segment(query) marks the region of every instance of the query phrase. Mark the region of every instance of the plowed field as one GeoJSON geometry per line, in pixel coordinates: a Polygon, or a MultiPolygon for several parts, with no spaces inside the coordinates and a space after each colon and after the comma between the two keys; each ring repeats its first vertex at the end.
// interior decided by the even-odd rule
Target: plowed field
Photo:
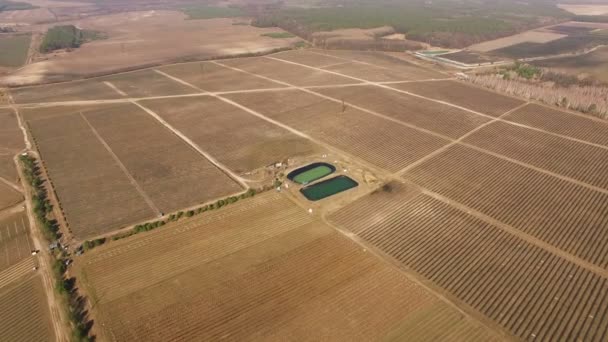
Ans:
{"type": "Polygon", "coordinates": [[[164,341],[174,339],[191,339],[214,340],[222,338],[272,341],[297,340],[374,340],[415,335],[466,341],[474,340],[485,341],[497,338],[405,277],[399,272],[316,220],[279,194],[268,193],[229,208],[174,225],[163,227],[160,231],[100,248],[87,255],[76,265],[95,301],[102,335],[117,341],[140,339],[164,341]],[[442,323],[440,331],[434,325],[438,319],[442,323]]]}

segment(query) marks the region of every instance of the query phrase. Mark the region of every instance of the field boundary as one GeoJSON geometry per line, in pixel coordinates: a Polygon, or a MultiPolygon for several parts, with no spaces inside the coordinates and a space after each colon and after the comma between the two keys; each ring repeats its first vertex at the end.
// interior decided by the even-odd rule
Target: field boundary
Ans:
{"type": "Polygon", "coordinates": [[[158,216],[160,216],[161,212],[151,199],[139,185],[133,177],[126,167],[94,127],[85,116],[81,111],[80,116],[90,129],[97,139],[104,147],[114,160],[123,172],[128,178],[130,182],[148,205],[154,212],[158,216]]]}
{"type": "Polygon", "coordinates": [[[234,173],[234,172],[221,163],[186,136],[178,130],[173,127],[156,113],[150,109],[137,102],[138,101],[131,100],[130,102],[137,106],[155,119],[166,128],[176,135],[180,138],[207,160],[220,170],[230,178],[235,181],[240,185],[246,190],[249,189],[249,185],[246,182],[247,180],[234,173]]]}

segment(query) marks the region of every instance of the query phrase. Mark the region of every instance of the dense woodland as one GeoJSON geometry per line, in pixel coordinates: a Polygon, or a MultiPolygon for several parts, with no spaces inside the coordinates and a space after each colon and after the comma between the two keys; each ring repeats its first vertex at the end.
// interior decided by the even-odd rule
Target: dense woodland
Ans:
{"type": "Polygon", "coordinates": [[[256,18],[253,22],[253,26],[264,27],[277,26],[310,40],[315,32],[347,28],[359,28],[366,29],[384,26],[392,26],[397,32],[406,34],[408,39],[445,47],[460,48],[479,42],[513,34],[532,28],[562,21],[572,17],[568,13],[556,7],[554,3],[542,0],[524,4],[510,1],[478,1],[466,0],[462,1],[442,0],[429,2],[416,0],[410,1],[382,0],[377,1],[362,0],[349,2],[329,1],[323,7],[301,8],[284,7],[256,8],[250,10],[256,18]]]}

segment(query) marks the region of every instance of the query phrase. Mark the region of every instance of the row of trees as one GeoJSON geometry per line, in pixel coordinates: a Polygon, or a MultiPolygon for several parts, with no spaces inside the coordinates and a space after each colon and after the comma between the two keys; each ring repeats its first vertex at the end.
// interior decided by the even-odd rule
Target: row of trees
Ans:
{"type": "MultiPolygon", "coordinates": [[[[171,222],[175,222],[185,218],[189,218],[212,210],[219,209],[228,205],[233,204],[241,200],[255,196],[258,192],[266,190],[270,188],[265,188],[260,190],[249,189],[248,191],[238,196],[233,196],[226,198],[217,200],[215,203],[208,204],[193,210],[182,211],[169,215],[169,217],[163,220],[158,220],[137,225],[129,231],[117,234],[110,237],[113,241],[122,239],[137,234],[153,230],[163,226],[171,222]]],[[[83,250],[88,250],[104,244],[109,240],[105,238],[101,238],[94,240],[88,240],[83,243],[83,250]]]]}
{"type": "MultiPolygon", "coordinates": [[[[55,289],[65,307],[66,315],[71,322],[72,330],[72,337],[74,341],[92,341],[94,338],[88,335],[93,322],[89,320],[86,309],[86,301],[84,297],[80,296],[76,287],[76,279],[67,275],[67,267],[69,260],[65,251],[60,248],[53,250],[52,256],[55,258],[52,265],[52,272],[55,283],[55,289]]],[[[40,174],[40,169],[36,159],[28,155],[21,155],[19,158],[23,168],[23,174],[25,179],[32,188],[32,201],[33,211],[47,241],[52,242],[56,241],[60,236],[59,227],[57,221],[49,218],[52,214],[53,207],[48,197],[48,193],[43,180],[40,174]]]]}
{"type": "Polygon", "coordinates": [[[573,110],[592,115],[608,120],[608,87],[593,85],[589,86],[575,85],[571,85],[566,87],[558,86],[551,82],[545,82],[527,79],[519,76],[507,78],[499,74],[484,74],[480,75],[473,75],[467,79],[471,82],[501,92],[516,96],[539,101],[551,105],[573,110]]]}

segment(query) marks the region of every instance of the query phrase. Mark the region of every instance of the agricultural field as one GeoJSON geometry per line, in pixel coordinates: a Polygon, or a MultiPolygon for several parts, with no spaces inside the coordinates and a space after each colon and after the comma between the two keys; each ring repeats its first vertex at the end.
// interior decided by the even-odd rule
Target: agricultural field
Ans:
{"type": "Polygon", "coordinates": [[[23,200],[22,194],[8,185],[3,182],[0,182],[0,210],[4,209],[19,203],[23,200]]]}
{"type": "Polygon", "coordinates": [[[13,159],[16,154],[25,147],[24,144],[23,133],[19,127],[16,115],[13,110],[6,110],[0,109],[0,177],[12,183],[17,183],[17,173],[13,159]]]}
{"type": "MultiPolygon", "coordinates": [[[[235,194],[256,183],[256,170],[294,157],[296,168],[324,161],[336,166],[335,174],[305,185],[314,186],[329,180],[336,188],[309,188],[309,202],[299,185],[282,186],[229,206],[170,222],[157,229],[103,244],[75,258],[73,274],[92,305],[95,333],[100,340],[242,339],[282,341],[288,339],[404,340],[413,337],[423,340],[601,340],[608,338],[608,230],[608,122],[527,102],[472,86],[390,55],[361,52],[308,50],[279,53],[271,56],[178,64],[58,86],[60,98],[77,102],[54,103],[53,86],[34,87],[45,91],[22,93],[17,107],[41,156],[73,235],[78,239],[90,238],[171,212],[235,194]],[[79,100],[78,83],[110,92],[90,95],[79,100]],[[363,186],[317,202],[329,190],[346,189],[356,183],[363,186]],[[94,101],[108,95],[111,101],[94,101]]],[[[313,172],[303,181],[320,176],[313,172]]],[[[26,267],[18,263],[7,268],[26,267]]]]}
{"type": "MultiPolygon", "coordinates": [[[[193,20],[181,11],[163,10],[148,10],[151,4],[147,3],[139,10],[128,7],[132,4],[121,3],[118,11],[114,13],[76,18],[66,18],[65,25],[70,24],[82,29],[105,33],[107,39],[92,41],[70,52],[46,56],[5,77],[0,78],[0,85],[18,86],[54,82],[58,82],[110,74],[170,63],[201,60],[222,57],[255,54],[289,48],[301,40],[300,38],[270,39],[261,35],[282,30],[275,28],[260,28],[233,24],[233,19],[224,18],[193,20]]],[[[68,8],[72,15],[79,11],[68,8]]],[[[52,10],[60,16],[60,11],[52,10]]]]}
{"type": "Polygon", "coordinates": [[[546,106],[535,104],[529,104],[505,116],[504,119],[514,123],[526,125],[531,127],[570,138],[603,146],[608,146],[608,122],[588,116],[577,114],[568,113],[546,106]]]}
{"type": "Polygon", "coordinates": [[[605,316],[608,309],[608,280],[586,269],[483,220],[433,197],[422,193],[413,187],[398,183],[391,183],[387,191],[380,191],[363,198],[332,215],[329,220],[347,229],[371,245],[379,249],[403,265],[445,289],[458,301],[466,304],[498,323],[517,337],[526,340],[538,339],[543,340],[567,339],[597,341],[605,340],[608,332],[605,316]]]}
{"type": "Polygon", "coordinates": [[[383,82],[426,79],[445,78],[446,75],[429,69],[421,68],[420,67],[402,60],[398,60],[392,56],[377,53],[332,51],[316,50],[307,51],[298,50],[279,53],[272,57],[287,61],[294,62],[335,72],[352,77],[359,78],[374,82],[383,82]]]}
{"type": "Polygon", "coordinates": [[[55,189],[72,233],[80,238],[107,232],[167,212],[240,191],[240,186],[184,142],[142,110],[131,104],[117,104],[107,106],[55,108],[33,109],[24,112],[27,123],[55,189]]]}
{"type": "Polygon", "coordinates": [[[141,101],[141,104],[150,109],[159,115],[172,126],[184,134],[195,143],[217,158],[222,163],[237,173],[245,173],[275,163],[283,161],[291,157],[306,156],[320,150],[315,144],[286,130],[254,116],[237,107],[233,106],[214,97],[204,96],[196,97],[141,101]],[[239,134],[233,134],[236,125],[239,129],[239,134]]]}
{"type": "Polygon", "coordinates": [[[493,59],[483,54],[472,51],[462,50],[457,52],[444,54],[438,56],[443,59],[447,59],[453,61],[466,64],[477,64],[492,63],[493,59]]]}
{"type": "Polygon", "coordinates": [[[528,43],[544,44],[567,37],[567,35],[556,32],[551,32],[538,30],[534,30],[506,37],[480,43],[470,46],[466,49],[479,52],[489,52],[497,50],[504,49],[521,44],[528,43]]]}
{"type": "Polygon", "coordinates": [[[251,200],[180,223],[165,226],[162,230],[103,246],[87,254],[75,264],[75,270],[95,304],[96,327],[99,338],[120,341],[139,339],[158,341],[176,338],[212,340],[228,336],[236,340],[317,340],[321,339],[374,340],[382,339],[399,340],[412,334],[429,339],[461,341],[490,341],[499,338],[473,320],[437,298],[398,271],[308,214],[281,194],[273,192],[256,196],[251,200]]]}
{"type": "Polygon", "coordinates": [[[29,223],[25,212],[18,212],[14,213],[0,213],[0,272],[3,272],[12,266],[17,264],[25,259],[31,259],[32,244],[29,235],[29,223]]]}
{"type": "Polygon", "coordinates": [[[99,81],[105,83],[107,82],[111,84],[106,86],[113,86],[117,88],[117,92],[121,92],[125,94],[129,97],[138,98],[144,97],[165,96],[189,94],[199,92],[197,90],[169,79],[167,77],[149,69],[141,71],[124,73],[98,79],[99,81]]]}
{"type": "Polygon", "coordinates": [[[23,211],[12,211],[0,211],[0,340],[7,341],[49,341],[54,340],[54,330],[50,320],[50,316],[41,276],[33,268],[39,264],[35,256],[30,255],[34,244],[30,241],[28,215],[23,211]]]}
{"type": "Polygon", "coordinates": [[[221,62],[221,65],[239,69],[251,73],[263,76],[298,86],[317,86],[341,84],[347,84],[358,83],[358,81],[305,67],[291,64],[263,57],[258,58],[253,58],[226,60],[221,62]]]}
{"type": "Polygon", "coordinates": [[[124,97],[107,85],[97,79],[63,83],[56,84],[16,88],[11,90],[12,95],[15,103],[25,104],[51,102],[80,101],[116,99],[124,97]]]}
{"type": "Polygon", "coordinates": [[[464,83],[456,81],[448,80],[442,81],[407,83],[390,85],[390,87],[409,92],[437,100],[448,102],[462,107],[494,117],[497,117],[523,104],[522,100],[493,92],[464,83]]]}
{"type": "MultiPolygon", "coordinates": [[[[457,138],[490,120],[489,119],[463,110],[401,93],[388,89],[384,89],[373,86],[359,86],[355,87],[316,90],[321,94],[345,101],[352,104],[363,107],[412,125],[453,138],[457,138]],[[436,119],[441,116],[441,120],[436,119]]],[[[425,87],[425,83],[414,83],[416,89],[425,87]]],[[[431,87],[440,82],[430,82],[431,87]]]]}
{"type": "MultiPolygon", "coordinates": [[[[595,190],[585,185],[564,180],[542,172],[464,146],[454,146],[430,160],[409,171],[404,175],[406,179],[490,217],[504,223],[575,256],[601,267],[608,266],[608,259],[603,250],[604,243],[608,238],[608,231],[602,229],[608,222],[608,216],[604,215],[608,201],[608,192],[595,190]],[[475,179],[474,184],[470,180],[475,179]]],[[[597,163],[606,163],[605,159],[597,163]]]]}
{"type": "Polygon", "coordinates": [[[536,61],[530,63],[536,66],[547,68],[578,76],[581,75],[588,75],[604,83],[608,83],[608,48],[604,47],[600,47],[595,51],[582,55],[559,58],[536,61]]]}
{"type": "Polygon", "coordinates": [[[45,294],[41,277],[39,276],[33,276],[10,284],[5,286],[0,287],[0,340],[9,341],[54,341],[55,337],[45,294]]]}
{"type": "Polygon", "coordinates": [[[194,63],[176,64],[157,68],[161,71],[185,81],[205,91],[215,92],[230,91],[271,88],[280,88],[284,86],[249,74],[237,71],[209,62],[198,62],[194,63]]]}
{"type": "Polygon", "coordinates": [[[27,58],[31,40],[31,35],[27,34],[20,35],[17,35],[5,37],[0,37],[0,51],[3,51],[0,55],[0,67],[5,67],[14,68],[22,66],[26,61],[27,58]]]}
{"type": "Polygon", "coordinates": [[[270,92],[255,94],[231,94],[226,96],[236,102],[263,114],[272,119],[306,134],[315,139],[358,157],[375,166],[392,172],[396,172],[416,160],[449,142],[445,139],[402,125],[387,120],[360,110],[349,107],[343,107],[339,100],[332,101],[298,90],[290,90],[283,92],[270,92]]]}

